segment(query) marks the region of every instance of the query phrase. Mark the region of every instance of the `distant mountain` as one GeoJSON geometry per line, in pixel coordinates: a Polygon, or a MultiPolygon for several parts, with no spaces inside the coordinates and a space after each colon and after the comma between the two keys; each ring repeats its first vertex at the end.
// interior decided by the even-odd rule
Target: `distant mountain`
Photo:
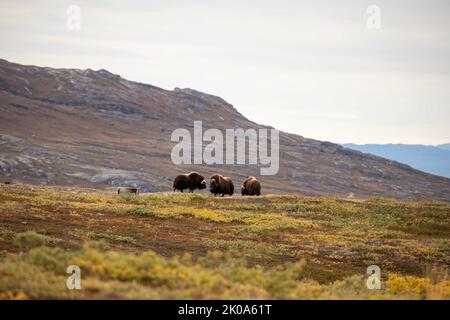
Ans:
{"type": "Polygon", "coordinates": [[[419,170],[438,175],[450,178],[450,144],[445,144],[436,146],[420,145],[392,144],[367,144],[363,145],[351,144],[343,144],[343,146],[366,153],[368,153],[407,164],[419,170]]]}
{"type": "Polygon", "coordinates": [[[450,150],[450,143],[445,144],[437,145],[438,148],[446,150],[450,150]]]}
{"type": "Polygon", "coordinates": [[[299,193],[307,195],[349,195],[378,197],[436,199],[450,202],[450,179],[427,174],[400,163],[346,148],[336,144],[306,138],[280,131],[280,170],[276,176],[259,176],[259,167],[252,165],[173,165],[170,154],[175,143],[170,141],[171,133],[178,128],[185,128],[192,132],[194,120],[202,120],[204,129],[216,128],[223,132],[228,128],[269,128],[246,119],[233,105],[219,97],[190,89],[167,90],[150,85],[127,80],[106,70],[57,69],[16,64],[0,59],[0,182],[7,180],[27,183],[101,188],[120,185],[137,185],[144,191],[170,191],[174,176],[181,172],[198,171],[208,178],[216,171],[233,178],[236,188],[249,175],[258,176],[263,182],[263,193],[299,193]]]}

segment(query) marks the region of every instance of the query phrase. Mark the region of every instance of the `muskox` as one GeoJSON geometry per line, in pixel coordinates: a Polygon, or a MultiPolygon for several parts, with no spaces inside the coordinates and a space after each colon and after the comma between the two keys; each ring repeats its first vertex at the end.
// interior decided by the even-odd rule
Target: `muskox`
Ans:
{"type": "Polygon", "coordinates": [[[261,184],[255,177],[251,176],[250,176],[245,180],[244,180],[241,186],[241,193],[243,196],[247,195],[252,196],[254,195],[259,196],[261,193],[261,184]]]}
{"type": "Polygon", "coordinates": [[[225,177],[219,174],[214,174],[210,179],[210,192],[214,194],[215,197],[219,193],[222,197],[226,194],[230,194],[228,195],[232,196],[234,192],[234,186],[232,181],[229,177],[225,177]]]}
{"type": "Polygon", "coordinates": [[[182,193],[184,189],[188,189],[190,190],[188,191],[192,193],[195,189],[205,189],[206,187],[206,183],[205,179],[201,175],[196,172],[190,172],[192,173],[185,174],[181,174],[176,177],[173,183],[173,191],[180,190],[182,193]]]}

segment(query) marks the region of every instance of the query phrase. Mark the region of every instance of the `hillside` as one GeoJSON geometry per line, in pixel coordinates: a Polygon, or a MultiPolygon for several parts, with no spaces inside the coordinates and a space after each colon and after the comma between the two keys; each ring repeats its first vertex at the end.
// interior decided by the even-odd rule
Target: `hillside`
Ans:
{"type": "Polygon", "coordinates": [[[433,174],[450,178],[450,149],[448,144],[435,146],[419,145],[391,144],[366,144],[362,145],[354,144],[345,144],[342,146],[363,152],[379,156],[406,164],[416,169],[433,174]]]}
{"type": "MultiPolygon", "coordinates": [[[[150,85],[129,81],[105,70],[56,69],[21,65],[0,60],[0,180],[21,182],[42,185],[58,185],[102,188],[117,185],[137,185],[145,191],[166,191],[170,189],[173,178],[177,173],[195,170],[207,176],[219,171],[232,177],[237,184],[249,175],[258,175],[259,169],[253,166],[176,166],[171,163],[170,152],[175,143],[170,143],[170,135],[175,128],[192,129],[194,120],[202,120],[204,128],[258,128],[263,127],[243,117],[231,104],[218,97],[189,89],[166,90],[150,85]]],[[[382,196],[405,199],[435,199],[450,202],[450,179],[430,175],[393,161],[345,148],[336,144],[309,139],[297,135],[280,132],[280,170],[276,176],[262,176],[264,193],[300,193],[306,195],[331,195],[382,196]]]]}
{"type": "Polygon", "coordinates": [[[387,299],[450,299],[450,282],[446,274],[450,263],[450,206],[444,203],[417,201],[400,201],[384,199],[354,200],[322,197],[317,198],[294,195],[268,195],[260,197],[215,198],[211,196],[165,193],[135,196],[131,195],[116,195],[112,192],[86,189],[19,185],[1,186],[0,193],[0,299],[85,298],[118,299],[128,298],[177,299],[237,299],[352,299],[356,298],[387,299]],[[74,263],[82,269],[81,290],[66,290],[66,268],[74,263]],[[381,268],[382,290],[368,290],[365,285],[367,267],[374,264],[381,268]]]}

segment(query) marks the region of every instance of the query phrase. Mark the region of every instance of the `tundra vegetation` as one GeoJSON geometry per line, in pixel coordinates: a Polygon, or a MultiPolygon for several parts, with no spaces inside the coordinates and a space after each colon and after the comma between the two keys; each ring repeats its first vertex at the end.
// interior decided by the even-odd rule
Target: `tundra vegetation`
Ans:
{"type": "Polygon", "coordinates": [[[389,199],[347,199],[328,197],[306,197],[298,195],[266,195],[259,197],[216,198],[208,194],[183,194],[165,193],[134,195],[87,189],[9,185],[0,187],[0,299],[44,299],[62,298],[85,299],[94,298],[117,299],[135,298],[140,299],[358,299],[450,299],[450,280],[447,273],[450,262],[450,206],[444,203],[421,201],[401,201],[389,199]],[[66,267],[77,264],[81,269],[81,290],[67,290],[66,285],[66,267]],[[381,269],[381,290],[369,290],[366,286],[366,270],[369,265],[378,265],[381,269]]]}

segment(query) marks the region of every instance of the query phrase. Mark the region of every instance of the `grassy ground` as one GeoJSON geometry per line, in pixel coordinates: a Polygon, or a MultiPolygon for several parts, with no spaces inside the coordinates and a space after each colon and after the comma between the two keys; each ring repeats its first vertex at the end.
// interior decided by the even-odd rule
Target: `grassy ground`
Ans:
{"type": "Polygon", "coordinates": [[[450,299],[450,280],[447,276],[450,259],[450,205],[441,203],[374,199],[364,200],[304,197],[297,195],[269,195],[256,198],[243,197],[217,198],[204,194],[189,194],[115,195],[111,192],[96,190],[9,185],[0,187],[0,299],[77,298],[198,298],[341,299],[450,299]],[[80,266],[82,273],[82,290],[67,290],[66,285],[66,267],[73,264],[80,266]],[[377,265],[381,268],[382,290],[368,290],[366,286],[366,270],[369,265],[377,265]]]}

